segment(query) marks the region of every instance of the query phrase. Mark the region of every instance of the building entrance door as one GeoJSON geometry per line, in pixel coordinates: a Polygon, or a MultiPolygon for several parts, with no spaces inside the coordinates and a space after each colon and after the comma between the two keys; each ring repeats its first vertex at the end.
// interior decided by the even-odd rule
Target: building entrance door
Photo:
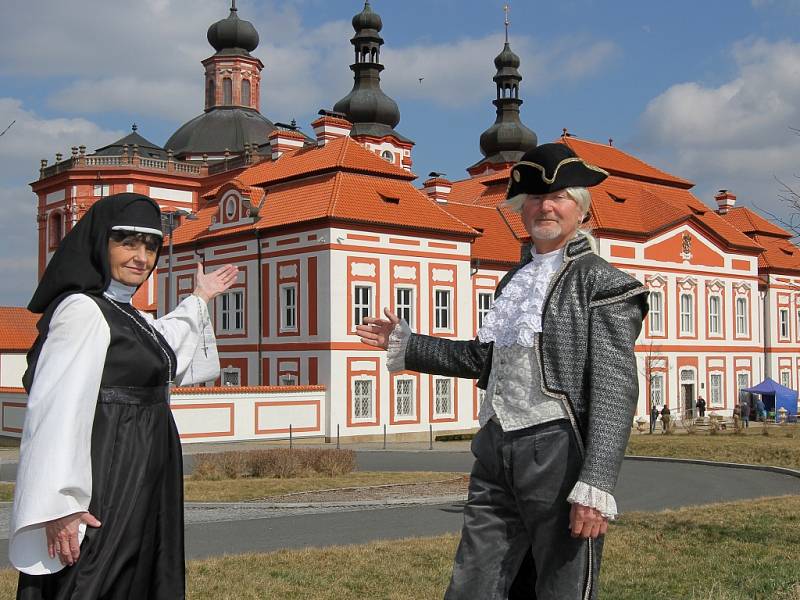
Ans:
{"type": "Polygon", "coordinates": [[[695,374],[693,370],[685,369],[680,371],[680,414],[686,417],[690,417],[694,416],[695,402],[696,402],[695,393],[695,374]]]}

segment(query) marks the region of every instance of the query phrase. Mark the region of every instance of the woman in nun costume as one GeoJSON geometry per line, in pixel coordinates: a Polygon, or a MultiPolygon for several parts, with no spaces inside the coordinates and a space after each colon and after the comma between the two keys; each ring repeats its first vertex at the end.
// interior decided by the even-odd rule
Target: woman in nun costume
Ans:
{"type": "Polygon", "coordinates": [[[230,264],[207,275],[199,264],[194,292],[167,315],[155,321],[129,304],[135,291],[151,274],[161,249],[160,211],[158,205],[146,196],[124,192],[98,201],[65,237],[50,262],[28,308],[43,315],[38,324],[39,336],[28,356],[28,369],[23,379],[28,395],[9,542],[9,558],[20,573],[17,598],[25,600],[171,600],[184,599],[183,493],[181,445],[169,405],[169,386],[216,379],[220,368],[206,303],[234,283],[238,270],[230,264]]]}

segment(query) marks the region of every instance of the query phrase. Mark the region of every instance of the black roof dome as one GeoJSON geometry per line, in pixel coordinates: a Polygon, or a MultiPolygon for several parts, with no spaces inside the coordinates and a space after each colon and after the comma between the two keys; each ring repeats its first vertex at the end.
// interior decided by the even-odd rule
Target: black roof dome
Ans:
{"type": "Polygon", "coordinates": [[[499,55],[494,59],[494,63],[497,69],[501,70],[506,67],[516,69],[520,66],[520,57],[511,50],[509,42],[506,41],[503,49],[499,55]]]}
{"type": "Polygon", "coordinates": [[[176,131],[165,144],[165,148],[172,150],[177,157],[188,154],[196,155],[204,153],[215,155],[221,154],[226,150],[236,153],[243,153],[245,143],[263,144],[275,127],[273,123],[255,110],[241,107],[217,107],[187,122],[176,131]]]}
{"type": "Polygon", "coordinates": [[[362,11],[353,17],[352,21],[352,25],[355,31],[358,32],[365,29],[371,29],[379,32],[382,28],[382,21],[379,15],[372,10],[368,0],[367,0],[362,11]]]}
{"type": "Polygon", "coordinates": [[[229,16],[211,25],[208,30],[207,37],[209,42],[218,52],[235,49],[242,50],[248,53],[256,48],[259,42],[259,36],[254,26],[248,21],[239,19],[234,1],[231,7],[229,16]]]}

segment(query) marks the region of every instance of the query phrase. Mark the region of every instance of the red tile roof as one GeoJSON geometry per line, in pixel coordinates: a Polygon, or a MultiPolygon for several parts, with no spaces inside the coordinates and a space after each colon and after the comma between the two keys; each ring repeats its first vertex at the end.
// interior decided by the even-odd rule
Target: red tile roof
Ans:
{"type": "Polygon", "coordinates": [[[249,224],[208,231],[212,218],[218,211],[216,202],[210,202],[198,212],[198,220],[187,223],[176,231],[174,243],[179,244],[194,240],[206,240],[254,229],[264,230],[317,221],[330,221],[389,226],[398,231],[407,230],[422,231],[471,238],[478,236],[476,231],[444,210],[411,184],[407,179],[380,177],[354,172],[330,172],[311,177],[270,185],[259,213],[261,218],[255,225],[249,224]]]}
{"type": "Polygon", "coordinates": [[[746,234],[757,233],[786,238],[790,238],[794,235],[772,223],[746,207],[734,207],[727,213],[722,216],[725,220],[738,229],[746,234]]]}
{"type": "Polygon", "coordinates": [[[758,265],[760,270],[800,273],[800,249],[788,239],[781,237],[754,234],[753,239],[763,247],[764,251],[759,257],[758,265]]]}
{"type": "Polygon", "coordinates": [[[520,261],[520,243],[501,212],[495,207],[491,207],[458,203],[449,201],[440,206],[446,211],[477,230],[481,235],[474,241],[471,251],[471,257],[478,260],[482,263],[498,263],[504,266],[512,266],[520,261]]]}
{"type": "Polygon", "coordinates": [[[691,182],[661,170],[643,161],[612,146],[570,136],[559,138],[557,141],[565,144],[586,161],[607,171],[611,174],[638,180],[664,184],[689,189],[695,185],[691,182]]]}
{"type": "Polygon", "coordinates": [[[475,177],[453,182],[451,190],[448,196],[448,201],[487,206],[495,206],[505,198],[505,196],[510,169],[505,169],[496,173],[475,177]]]}
{"type": "Polygon", "coordinates": [[[40,315],[32,313],[23,307],[0,307],[0,351],[27,352],[33,344],[38,334],[36,327],[40,315]]]}

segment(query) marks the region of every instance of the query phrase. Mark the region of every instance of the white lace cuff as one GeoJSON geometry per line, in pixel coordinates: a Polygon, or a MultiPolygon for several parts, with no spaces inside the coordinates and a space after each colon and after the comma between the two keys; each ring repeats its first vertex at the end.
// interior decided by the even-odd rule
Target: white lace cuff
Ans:
{"type": "Polygon", "coordinates": [[[409,326],[402,318],[399,323],[394,328],[389,337],[387,352],[387,368],[389,372],[401,371],[405,370],[405,356],[406,348],[412,332],[409,326]]]}
{"type": "Polygon", "coordinates": [[[567,499],[571,503],[576,503],[596,509],[601,512],[602,515],[610,520],[614,520],[618,514],[616,502],[613,495],[598,488],[589,485],[579,480],[573,488],[567,499]]]}

